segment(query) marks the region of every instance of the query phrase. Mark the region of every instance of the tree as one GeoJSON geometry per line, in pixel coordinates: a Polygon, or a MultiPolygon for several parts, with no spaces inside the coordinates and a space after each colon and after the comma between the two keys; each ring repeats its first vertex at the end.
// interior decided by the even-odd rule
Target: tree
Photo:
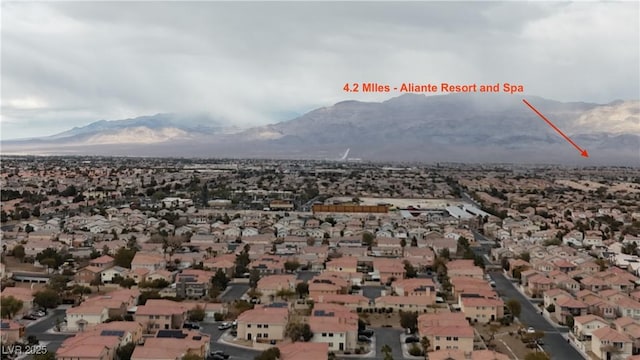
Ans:
{"type": "Polygon", "coordinates": [[[260,279],[260,274],[259,270],[255,269],[252,269],[250,272],[249,283],[252,288],[255,288],[257,285],[257,283],[260,279]]]}
{"type": "Polygon", "coordinates": [[[248,252],[249,250],[248,245],[247,245],[240,254],[237,255],[235,261],[235,274],[236,276],[240,276],[248,271],[248,265],[250,264],[250,260],[248,252]]]}
{"type": "Polygon", "coordinates": [[[502,257],[501,260],[501,264],[502,268],[506,271],[509,271],[510,269],[510,267],[509,258],[505,257],[502,257]]]}
{"type": "Polygon", "coordinates": [[[524,252],[519,255],[519,258],[527,262],[531,261],[530,260],[530,253],[528,252],[524,252]]]}
{"type": "Polygon", "coordinates": [[[199,305],[192,309],[189,313],[189,321],[195,322],[199,322],[204,320],[206,314],[204,309],[199,305]]]}
{"type": "Polygon", "coordinates": [[[48,270],[49,270],[56,267],[56,260],[53,258],[45,258],[41,260],[40,259],[40,264],[46,266],[48,270]]]}
{"type": "Polygon", "coordinates": [[[100,276],[96,276],[92,281],[91,279],[90,285],[98,287],[97,288],[97,292],[100,292],[100,285],[102,285],[103,284],[100,276]]]}
{"type": "Polygon", "coordinates": [[[182,358],[182,360],[204,360],[204,358],[203,357],[192,352],[187,352],[182,358]]]}
{"type": "Polygon", "coordinates": [[[550,357],[544,352],[529,352],[525,357],[524,359],[527,360],[550,360],[550,357]]]}
{"type": "Polygon", "coordinates": [[[499,328],[500,325],[492,324],[490,324],[489,327],[489,334],[490,336],[488,340],[487,341],[487,345],[492,345],[495,338],[495,334],[498,332],[499,328]]]}
{"type": "Polygon", "coordinates": [[[423,336],[420,341],[424,354],[426,354],[431,346],[429,338],[425,336],[423,336]]]}
{"type": "Polygon", "coordinates": [[[46,308],[53,308],[57,307],[61,300],[59,293],[54,290],[50,289],[44,289],[39,291],[34,294],[34,298],[33,302],[41,307],[46,308]]]}
{"type": "Polygon", "coordinates": [[[254,360],[278,360],[280,357],[280,352],[279,348],[275,347],[274,347],[264,350],[264,351],[255,357],[254,356],[254,360]]]}
{"type": "Polygon", "coordinates": [[[130,360],[133,352],[135,350],[136,344],[132,342],[128,342],[128,343],[124,345],[119,347],[116,351],[117,357],[120,360],[130,360]]]}
{"type": "Polygon", "coordinates": [[[230,280],[228,279],[226,275],[222,269],[218,269],[214,275],[211,279],[211,284],[215,287],[220,291],[221,291],[225,290],[230,280]]]}
{"type": "Polygon", "coordinates": [[[448,260],[450,260],[450,252],[448,248],[444,248],[439,251],[438,257],[448,260]]]}
{"type": "Polygon", "coordinates": [[[403,328],[408,329],[413,333],[416,331],[417,327],[417,320],[418,316],[417,312],[410,312],[400,311],[399,316],[400,314],[400,324],[403,328]]]}
{"type": "Polygon", "coordinates": [[[375,237],[374,236],[374,235],[369,232],[365,232],[363,233],[362,234],[362,243],[369,248],[373,245],[375,237]]]}
{"type": "Polygon", "coordinates": [[[404,268],[406,273],[406,277],[409,278],[414,278],[417,276],[417,272],[410,262],[407,260],[405,260],[404,263],[404,268]]]}
{"type": "Polygon", "coordinates": [[[133,279],[128,277],[124,279],[121,280],[119,284],[121,287],[129,289],[135,285],[136,285],[136,281],[133,279]]]}
{"type": "Polygon", "coordinates": [[[457,242],[458,250],[460,253],[464,253],[470,246],[469,240],[465,237],[464,236],[460,236],[457,242]]]}
{"type": "Polygon", "coordinates": [[[25,250],[23,245],[16,245],[13,249],[13,256],[22,262],[24,260],[25,254],[25,250]]]}
{"type": "Polygon", "coordinates": [[[145,305],[147,300],[150,299],[160,299],[162,298],[158,291],[142,291],[140,294],[138,301],[138,305],[145,305]]]}
{"type": "Polygon", "coordinates": [[[568,329],[573,329],[574,325],[575,325],[575,321],[573,316],[572,315],[568,315],[566,318],[566,326],[570,328],[568,329]]]}
{"type": "Polygon", "coordinates": [[[48,351],[43,354],[39,354],[33,355],[33,359],[36,360],[54,360],[56,359],[55,354],[53,351],[48,351]]]}
{"type": "Polygon", "coordinates": [[[392,351],[391,347],[387,344],[386,344],[382,346],[381,351],[382,353],[386,355],[391,353],[392,351]]]}
{"type": "Polygon", "coordinates": [[[392,351],[391,347],[387,344],[386,344],[382,346],[381,351],[384,355],[383,359],[386,360],[393,360],[392,351]]]}
{"type": "Polygon", "coordinates": [[[286,261],[284,265],[285,270],[288,272],[292,272],[296,270],[300,267],[300,263],[298,261],[294,260],[290,261],[286,261]]]}
{"type": "Polygon", "coordinates": [[[91,294],[92,292],[91,288],[86,286],[79,285],[75,285],[72,290],[72,293],[75,294],[80,295],[84,295],[91,294]]]}
{"type": "Polygon", "coordinates": [[[58,269],[65,261],[65,257],[70,256],[65,254],[60,253],[55,249],[51,248],[47,248],[41,252],[36,255],[36,259],[39,263],[43,264],[42,260],[49,259],[53,259],[53,261],[46,261],[51,265],[50,268],[58,269]]]}
{"type": "Polygon", "coordinates": [[[358,332],[364,331],[366,328],[366,322],[363,320],[359,318],[358,321],[358,332]]]}
{"type": "Polygon", "coordinates": [[[12,296],[8,296],[6,297],[1,297],[0,302],[0,310],[2,318],[10,319],[14,317],[23,307],[23,302],[20,300],[12,296]]]}
{"type": "Polygon", "coordinates": [[[262,293],[256,289],[255,288],[251,288],[247,293],[248,296],[252,298],[258,298],[262,297],[262,293]]]}
{"type": "Polygon", "coordinates": [[[284,289],[281,289],[276,292],[276,296],[281,298],[285,300],[288,300],[296,294],[295,292],[287,288],[282,288],[284,289]]]}
{"type": "Polygon", "coordinates": [[[511,314],[515,317],[519,317],[519,316],[521,312],[521,303],[516,299],[510,299],[505,303],[506,307],[510,310],[511,314]]]}
{"type": "Polygon", "coordinates": [[[402,238],[400,242],[400,245],[402,249],[402,255],[404,258],[404,250],[407,245],[406,239],[404,238],[402,238]]]}
{"type": "Polygon", "coordinates": [[[114,256],[114,265],[123,267],[127,268],[131,268],[131,263],[136,253],[136,249],[132,249],[124,247],[120,247],[114,256]]]}
{"type": "Polygon", "coordinates": [[[313,334],[308,323],[302,323],[290,322],[287,326],[285,331],[285,335],[290,338],[294,342],[302,340],[302,341],[306,342],[310,341],[313,336],[313,334]]]}
{"type": "Polygon", "coordinates": [[[309,287],[308,283],[304,282],[301,282],[296,285],[296,293],[298,294],[299,298],[303,298],[309,294],[309,287]]]}

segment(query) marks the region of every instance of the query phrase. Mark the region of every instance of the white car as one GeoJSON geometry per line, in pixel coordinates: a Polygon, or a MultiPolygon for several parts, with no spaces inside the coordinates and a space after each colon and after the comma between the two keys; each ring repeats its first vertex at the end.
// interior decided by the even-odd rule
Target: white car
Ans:
{"type": "Polygon", "coordinates": [[[534,333],[537,331],[532,327],[528,327],[526,331],[528,333],[534,333]]]}

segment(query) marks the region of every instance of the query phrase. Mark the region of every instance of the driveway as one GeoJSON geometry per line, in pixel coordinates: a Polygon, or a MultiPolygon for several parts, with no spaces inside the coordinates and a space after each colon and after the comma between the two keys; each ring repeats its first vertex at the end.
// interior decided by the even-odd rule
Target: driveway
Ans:
{"type": "Polygon", "coordinates": [[[61,323],[64,319],[66,312],[66,308],[48,309],[48,315],[27,325],[25,329],[25,335],[27,336],[34,335],[41,343],[46,344],[47,351],[55,353],[65,339],[74,336],[70,334],[46,333],[55,326],[59,320],[61,323]]]}
{"type": "Polygon", "coordinates": [[[392,350],[392,356],[394,360],[404,359],[402,352],[402,347],[400,341],[400,336],[402,333],[402,329],[384,328],[372,328],[375,332],[375,333],[372,343],[375,347],[375,355],[370,355],[364,354],[360,356],[352,354],[347,356],[338,356],[337,358],[342,360],[367,359],[384,360],[384,355],[381,350],[384,345],[388,345],[392,350]]]}
{"type": "Polygon", "coordinates": [[[521,293],[515,288],[514,284],[501,273],[491,273],[490,275],[496,284],[496,288],[505,299],[517,299],[521,304],[521,313],[519,317],[520,322],[523,324],[545,332],[543,349],[550,355],[552,360],[579,359],[585,359],[580,352],[579,352],[569,343],[560,330],[550,323],[540,314],[540,310],[536,307],[521,293]]]}
{"type": "Polygon", "coordinates": [[[218,342],[219,339],[225,331],[221,331],[217,328],[220,323],[209,324],[201,323],[201,332],[211,335],[211,342],[210,347],[211,351],[217,350],[221,350],[230,355],[230,359],[252,359],[261,352],[260,351],[252,350],[233,346],[218,342]]]}
{"type": "Polygon", "coordinates": [[[223,295],[219,296],[219,299],[224,302],[232,302],[233,300],[237,300],[241,298],[250,288],[249,284],[230,284],[226,290],[223,295]]]}
{"type": "Polygon", "coordinates": [[[372,300],[380,296],[381,296],[381,291],[386,288],[383,286],[365,286],[363,287],[362,288],[363,292],[363,296],[364,296],[372,300]]]}
{"type": "Polygon", "coordinates": [[[314,271],[299,271],[297,274],[297,279],[300,280],[307,282],[309,281],[315,276],[319,274],[320,274],[320,272],[314,271]]]}

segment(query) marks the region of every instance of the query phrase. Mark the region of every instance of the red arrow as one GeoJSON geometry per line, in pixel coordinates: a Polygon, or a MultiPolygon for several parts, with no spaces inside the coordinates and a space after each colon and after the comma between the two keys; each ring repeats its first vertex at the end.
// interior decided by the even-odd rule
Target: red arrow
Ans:
{"type": "Polygon", "coordinates": [[[580,152],[582,157],[588,158],[590,156],[589,155],[586,149],[583,149],[578,146],[574,141],[565,134],[549,120],[535,108],[528,102],[524,99],[523,98],[523,102],[532,110],[539,116],[557,132],[568,142],[580,152]]]}

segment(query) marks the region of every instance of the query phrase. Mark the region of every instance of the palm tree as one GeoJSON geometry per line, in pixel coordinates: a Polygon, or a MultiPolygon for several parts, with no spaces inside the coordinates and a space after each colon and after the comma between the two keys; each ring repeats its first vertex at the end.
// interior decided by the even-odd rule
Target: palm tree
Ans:
{"type": "Polygon", "coordinates": [[[385,358],[389,356],[387,355],[390,355],[392,351],[391,347],[387,344],[386,344],[382,346],[381,351],[385,356],[385,358]]]}
{"type": "Polygon", "coordinates": [[[424,354],[426,355],[431,345],[428,337],[424,336],[420,341],[420,343],[423,349],[424,354]]]}

